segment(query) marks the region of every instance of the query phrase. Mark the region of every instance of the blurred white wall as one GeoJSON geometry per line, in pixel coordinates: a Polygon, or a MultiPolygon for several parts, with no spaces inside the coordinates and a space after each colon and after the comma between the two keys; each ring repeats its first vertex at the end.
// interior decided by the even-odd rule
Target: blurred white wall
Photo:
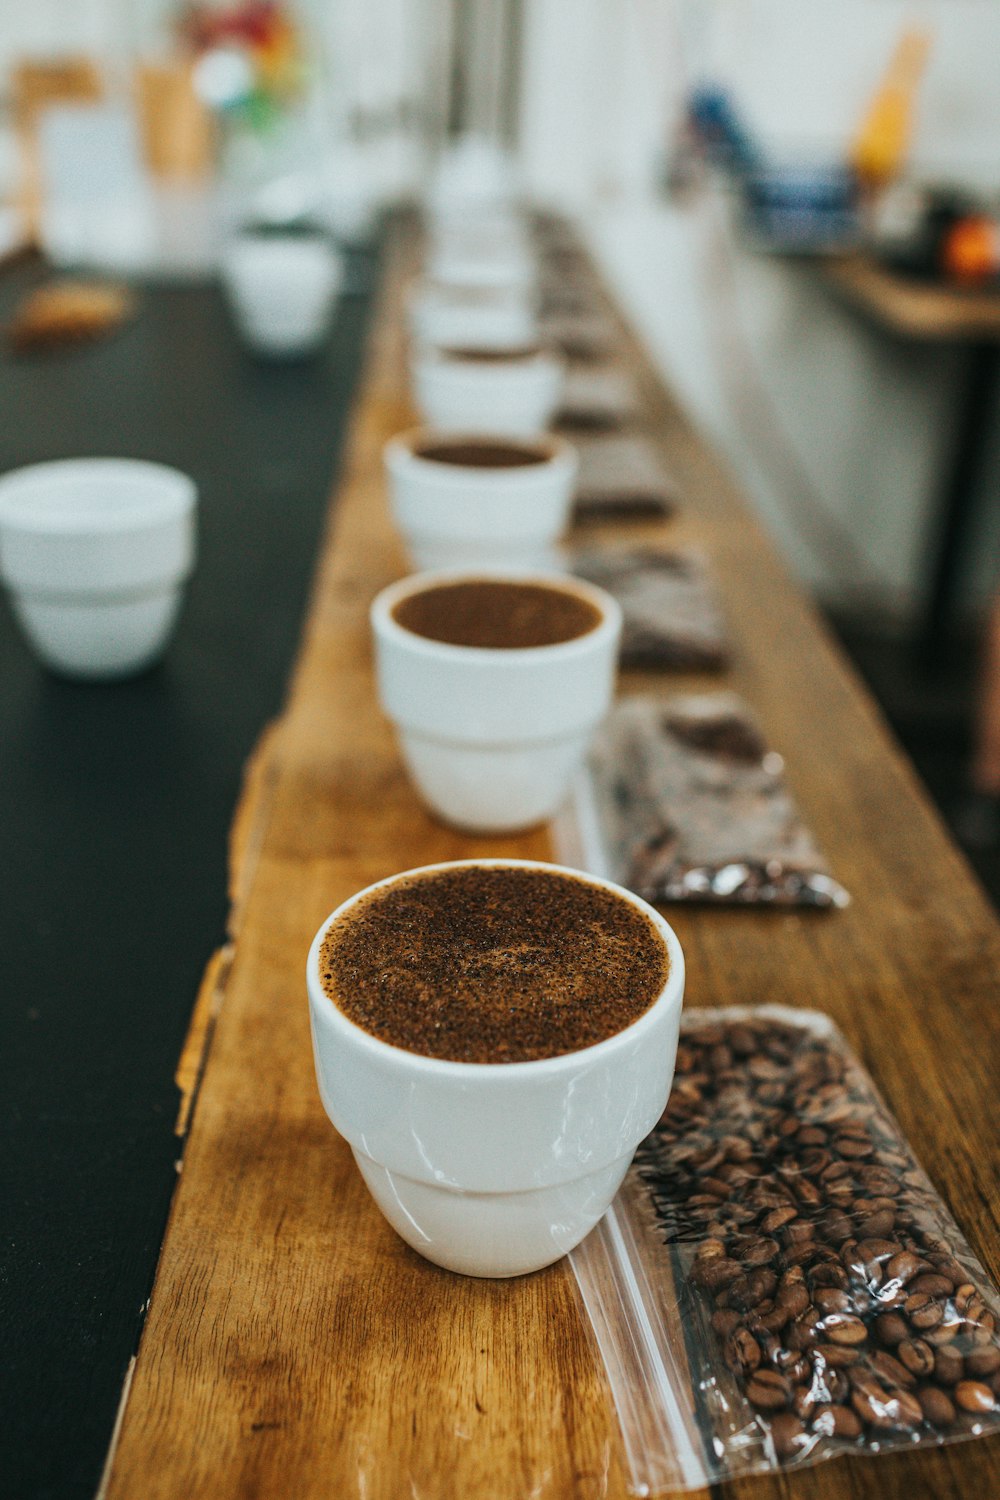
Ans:
{"type": "MultiPolygon", "coordinates": [[[[924,23],[933,33],[933,51],[921,99],[912,163],[922,173],[954,176],[1000,193],[1000,7],[992,0],[930,0],[917,6],[887,0],[525,0],[522,157],[531,188],[579,212],[602,262],[655,356],[693,414],[726,453],[802,577],[831,600],[850,593],[854,583],[815,516],[827,514],[862,545],[885,608],[904,615],[920,592],[935,483],[946,452],[959,372],[956,351],[893,340],[838,303],[812,270],[755,255],[731,233],[725,203],[701,200],[683,208],[667,203],[659,185],[667,143],[687,85],[704,77],[726,82],[760,139],[776,154],[807,157],[843,151],[906,20],[924,23]]],[[[1000,412],[993,464],[979,500],[981,523],[969,598],[978,598],[994,584],[1000,547],[1000,412]]]]}

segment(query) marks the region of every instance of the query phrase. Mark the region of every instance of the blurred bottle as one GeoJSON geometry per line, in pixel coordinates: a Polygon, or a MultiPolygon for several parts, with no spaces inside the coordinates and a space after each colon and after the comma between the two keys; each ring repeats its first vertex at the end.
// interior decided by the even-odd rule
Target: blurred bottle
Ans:
{"type": "Polygon", "coordinates": [[[901,37],[881,83],[862,122],[850,153],[851,164],[861,184],[868,189],[880,189],[898,176],[907,157],[913,134],[916,96],[926,65],[930,47],[930,33],[918,28],[906,28],[901,37]]]}

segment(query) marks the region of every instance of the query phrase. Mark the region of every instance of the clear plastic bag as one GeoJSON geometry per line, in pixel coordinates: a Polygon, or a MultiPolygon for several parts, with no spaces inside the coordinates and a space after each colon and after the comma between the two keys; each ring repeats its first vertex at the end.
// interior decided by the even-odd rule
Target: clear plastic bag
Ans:
{"type": "Polygon", "coordinates": [[[624,369],[608,365],[570,369],[566,376],[556,422],[561,429],[603,430],[620,428],[636,417],[638,406],[638,396],[634,382],[624,369]]]}
{"type": "Polygon", "coordinates": [[[729,647],[720,606],[704,561],[695,551],[608,548],[574,552],[571,558],[572,572],[608,590],[621,605],[625,619],[619,665],[650,670],[675,671],[718,671],[728,665],[729,647]]]}
{"type": "Polygon", "coordinates": [[[673,1091],[664,1118],[639,1150],[614,1206],[570,1258],[612,1385],[635,1493],[697,1488],[731,1478],[811,1464],[846,1453],[869,1454],[951,1442],[1000,1430],[1000,1347],[997,1293],[911,1151],[864,1069],[828,1018],[818,1013],[763,1007],[684,1013],[673,1091]]]}
{"type": "Polygon", "coordinates": [[[725,693],[666,697],[639,696],[618,702],[593,743],[587,774],[577,782],[575,815],[585,834],[584,867],[615,880],[652,902],[697,901],[734,904],[844,906],[850,898],[830,873],[787,788],[782,757],[767,747],[750,711],[735,694],[725,693]]]}
{"type": "Polygon", "coordinates": [[[679,491],[676,481],[649,440],[641,436],[614,434],[583,435],[575,440],[580,462],[574,517],[578,521],[591,519],[662,518],[674,512],[679,491]]]}

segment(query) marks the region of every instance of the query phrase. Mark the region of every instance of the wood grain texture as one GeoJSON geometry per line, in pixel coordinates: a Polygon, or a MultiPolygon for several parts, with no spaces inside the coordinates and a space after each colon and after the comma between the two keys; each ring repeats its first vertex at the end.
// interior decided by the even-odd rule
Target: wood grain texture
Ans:
{"type": "MultiPolygon", "coordinates": [[[[379,454],[384,439],[413,420],[405,394],[400,298],[413,248],[401,234],[390,246],[386,284],[342,484],[287,705],[267,750],[267,808],[256,828],[253,880],[235,879],[242,907],[233,965],[213,1035],[109,1485],[109,1499],[370,1500],[620,1500],[628,1491],[622,1446],[595,1351],[565,1266],[503,1284],[460,1279],[422,1262],[385,1225],[319,1104],[313,1075],[304,987],[305,954],[315,929],[336,904],[368,882],[413,865],[472,854],[550,856],[547,833],[506,840],[464,838],[433,823],[416,803],[374,699],[366,606],[377,589],[405,570],[386,512],[379,454]]],[[[623,333],[626,357],[642,388],[648,424],[685,489],[684,514],[671,524],[629,530],[638,539],[698,543],[714,563],[737,649],[730,681],[755,706],[768,739],[787,756],[790,780],[853,904],[846,912],[801,914],[675,909],[670,914],[687,954],[692,1005],[774,1002],[828,1010],[860,1053],[991,1274],[1000,1274],[996,1087],[998,928],[990,908],[867,698],[714,459],[657,382],[637,343],[623,333]]],[[[1000,1494],[1000,1444],[980,1441],[934,1452],[833,1463],[790,1477],[734,1485],[739,1495],[907,1500],[1000,1494]]]]}
{"type": "Polygon", "coordinates": [[[924,282],[895,273],[865,256],[852,255],[826,261],[823,266],[824,277],[844,297],[883,325],[899,335],[933,341],[992,341],[1000,339],[1000,294],[994,289],[965,288],[924,282]]]}

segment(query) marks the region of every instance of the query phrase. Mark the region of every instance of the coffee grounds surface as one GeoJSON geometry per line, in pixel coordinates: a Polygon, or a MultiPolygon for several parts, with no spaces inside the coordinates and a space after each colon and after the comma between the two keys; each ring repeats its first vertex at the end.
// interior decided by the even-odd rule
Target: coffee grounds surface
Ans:
{"type": "Polygon", "coordinates": [[[451,442],[430,442],[414,450],[419,458],[448,465],[480,469],[513,469],[539,465],[548,462],[552,456],[546,448],[503,442],[455,441],[451,442]]]}
{"type": "Polygon", "coordinates": [[[560,644],[581,637],[597,627],[603,617],[598,607],[574,592],[547,585],[500,580],[475,579],[439,585],[409,594],[392,608],[392,617],[400,626],[422,637],[445,644],[492,649],[522,649],[560,644]]]}
{"type": "Polygon", "coordinates": [[[629,1026],[648,1010],[666,982],[670,961],[662,938],[644,914],[612,892],[560,873],[501,866],[445,870],[399,882],[362,900],[328,931],[321,951],[320,970],[325,993],[354,1024],[387,1043],[422,1055],[461,1062],[506,1064],[554,1057],[598,1043],[629,1026]]]}
{"type": "Polygon", "coordinates": [[[536,358],[542,351],[538,345],[527,345],[503,349],[495,348],[482,348],[458,346],[448,346],[441,349],[441,354],[448,359],[465,363],[499,364],[524,361],[536,358]]]}

